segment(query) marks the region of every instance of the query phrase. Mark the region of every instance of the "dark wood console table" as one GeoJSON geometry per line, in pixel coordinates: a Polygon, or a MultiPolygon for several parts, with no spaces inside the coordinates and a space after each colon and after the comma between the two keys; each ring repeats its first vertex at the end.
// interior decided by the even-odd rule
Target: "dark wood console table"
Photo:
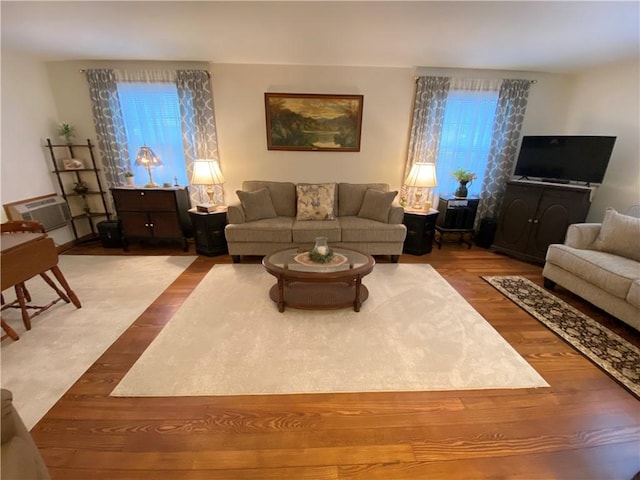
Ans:
{"type": "Polygon", "coordinates": [[[184,251],[188,251],[187,238],[191,236],[192,227],[188,212],[190,205],[188,191],[186,187],[148,188],[136,187],[132,188],[118,187],[111,190],[122,232],[124,250],[128,250],[128,243],[132,240],[172,240],[181,242],[184,251]]]}

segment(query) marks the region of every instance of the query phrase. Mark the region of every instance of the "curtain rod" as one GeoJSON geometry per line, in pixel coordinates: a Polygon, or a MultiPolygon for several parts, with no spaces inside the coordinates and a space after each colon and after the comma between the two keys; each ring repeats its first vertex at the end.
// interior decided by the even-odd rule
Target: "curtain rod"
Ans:
{"type": "MultiPolygon", "coordinates": [[[[538,81],[534,79],[530,80],[527,80],[532,84],[536,84],[538,81]]],[[[415,76],[413,80],[417,82],[420,77],[421,76],[415,76]]],[[[512,80],[510,79],[504,79],[504,78],[500,80],[512,80]]],[[[490,78],[489,78],[486,80],[494,80],[490,78]]],[[[484,80],[483,78],[482,80],[484,80]]]]}
{"type": "MultiPolygon", "coordinates": [[[[81,73],[85,73],[86,71],[86,69],[80,69],[79,72],[81,73]]],[[[210,79],[211,75],[210,71],[206,71],[208,77],[209,77],[210,79]]]]}

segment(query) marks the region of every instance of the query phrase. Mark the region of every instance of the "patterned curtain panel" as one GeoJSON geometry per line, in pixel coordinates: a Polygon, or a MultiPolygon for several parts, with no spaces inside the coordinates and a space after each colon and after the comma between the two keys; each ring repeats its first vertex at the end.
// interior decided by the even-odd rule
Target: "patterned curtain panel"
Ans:
{"type": "MultiPolygon", "coordinates": [[[[183,139],[188,177],[190,183],[193,169],[193,161],[197,159],[211,159],[219,162],[217,136],[214,113],[213,96],[208,72],[201,70],[177,70],[176,75],[176,82],[180,104],[182,123],[183,139]]],[[[190,194],[192,203],[208,202],[208,197],[203,190],[190,185],[190,194]]],[[[221,186],[215,186],[215,201],[219,204],[224,203],[224,193],[221,186]]]]}
{"type": "Polygon", "coordinates": [[[88,69],[85,73],[89,88],[95,127],[97,136],[97,144],[102,162],[104,176],[108,186],[110,187],[127,184],[122,174],[128,169],[129,157],[125,128],[118,96],[116,75],[114,70],[104,69],[88,69]]]}
{"type": "Polygon", "coordinates": [[[508,79],[503,81],[500,90],[486,172],[475,222],[477,229],[482,218],[488,217],[497,218],[503,198],[506,182],[510,177],[516,157],[518,142],[526,109],[531,80],[508,79]]]}
{"type": "MultiPolygon", "coordinates": [[[[413,164],[417,162],[431,162],[436,163],[438,154],[446,103],[450,84],[450,77],[418,77],[417,84],[411,131],[408,152],[408,156],[404,171],[403,181],[405,180],[413,164]]],[[[401,193],[401,198],[407,200],[410,205],[413,201],[413,191],[404,184],[401,193]]]]}

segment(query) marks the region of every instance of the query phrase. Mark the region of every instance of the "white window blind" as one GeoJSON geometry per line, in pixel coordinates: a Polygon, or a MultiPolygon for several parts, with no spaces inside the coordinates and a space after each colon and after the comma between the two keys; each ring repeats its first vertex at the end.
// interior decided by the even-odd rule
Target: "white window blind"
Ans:
{"type": "Polygon", "coordinates": [[[498,91],[479,90],[475,91],[450,90],[447,100],[437,163],[438,192],[442,195],[447,194],[453,194],[459,184],[450,173],[460,168],[476,173],[477,177],[468,187],[470,196],[479,194],[481,189],[491,142],[491,137],[498,98],[498,91]]]}
{"type": "Polygon", "coordinates": [[[152,169],[153,178],[156,183],[177,183],[182,186],[188,185],[183,143],[179,102],[177,90],[175,83],[118,82],[118,93],[124,120],[132,170],[135,176],[137,186],[148,182],[147,172],[144,168],[135,166],[135,158],[140,147],[145,145],[151,148],[164,165],[152,169]]]}

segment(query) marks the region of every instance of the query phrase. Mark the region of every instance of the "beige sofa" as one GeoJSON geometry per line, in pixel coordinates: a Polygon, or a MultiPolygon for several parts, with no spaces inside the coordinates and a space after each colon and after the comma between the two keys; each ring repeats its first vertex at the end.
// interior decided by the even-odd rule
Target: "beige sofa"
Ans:
{"type": "Polygon", "coordinates": [[[50,475],[37,447],[12,403],[13,396],[9,390],[1,389],[2,410],[1,427],[2,434],[1,455],[1,472],[0,479],[5,480],[30,480],[51,479],[50,475]]]}
{"type": "Polygon", "coordinates": [[[640,219],[620,214],[612,209],[607,209],[602,224],[596,223],[574,224],[569,227],[564,244],[553,244],[549,246],[543,271],[544,283],[547,288],[553,289],[557,284],[581,297],[640,331],[640,219]]]}
{"type": "Polygon", "coordinates": [[[237,264],[243,255],[264,255],[295,245],[304,247],[313,245],[316,237],[327,236],[330,246],[351,248],[373,255],[390,255],[393,262],[397,262],[402,250],[407,230],[403,223],[404,209],[394,202],[397,192],[390,192],[388,184],[380,183],[362,184],[340,183],[315,184],[265,181],[244,181],[241,191],[237,191],[240,202],[228,206],[228,224],[224,229],[230,255],[237,264]]]}

